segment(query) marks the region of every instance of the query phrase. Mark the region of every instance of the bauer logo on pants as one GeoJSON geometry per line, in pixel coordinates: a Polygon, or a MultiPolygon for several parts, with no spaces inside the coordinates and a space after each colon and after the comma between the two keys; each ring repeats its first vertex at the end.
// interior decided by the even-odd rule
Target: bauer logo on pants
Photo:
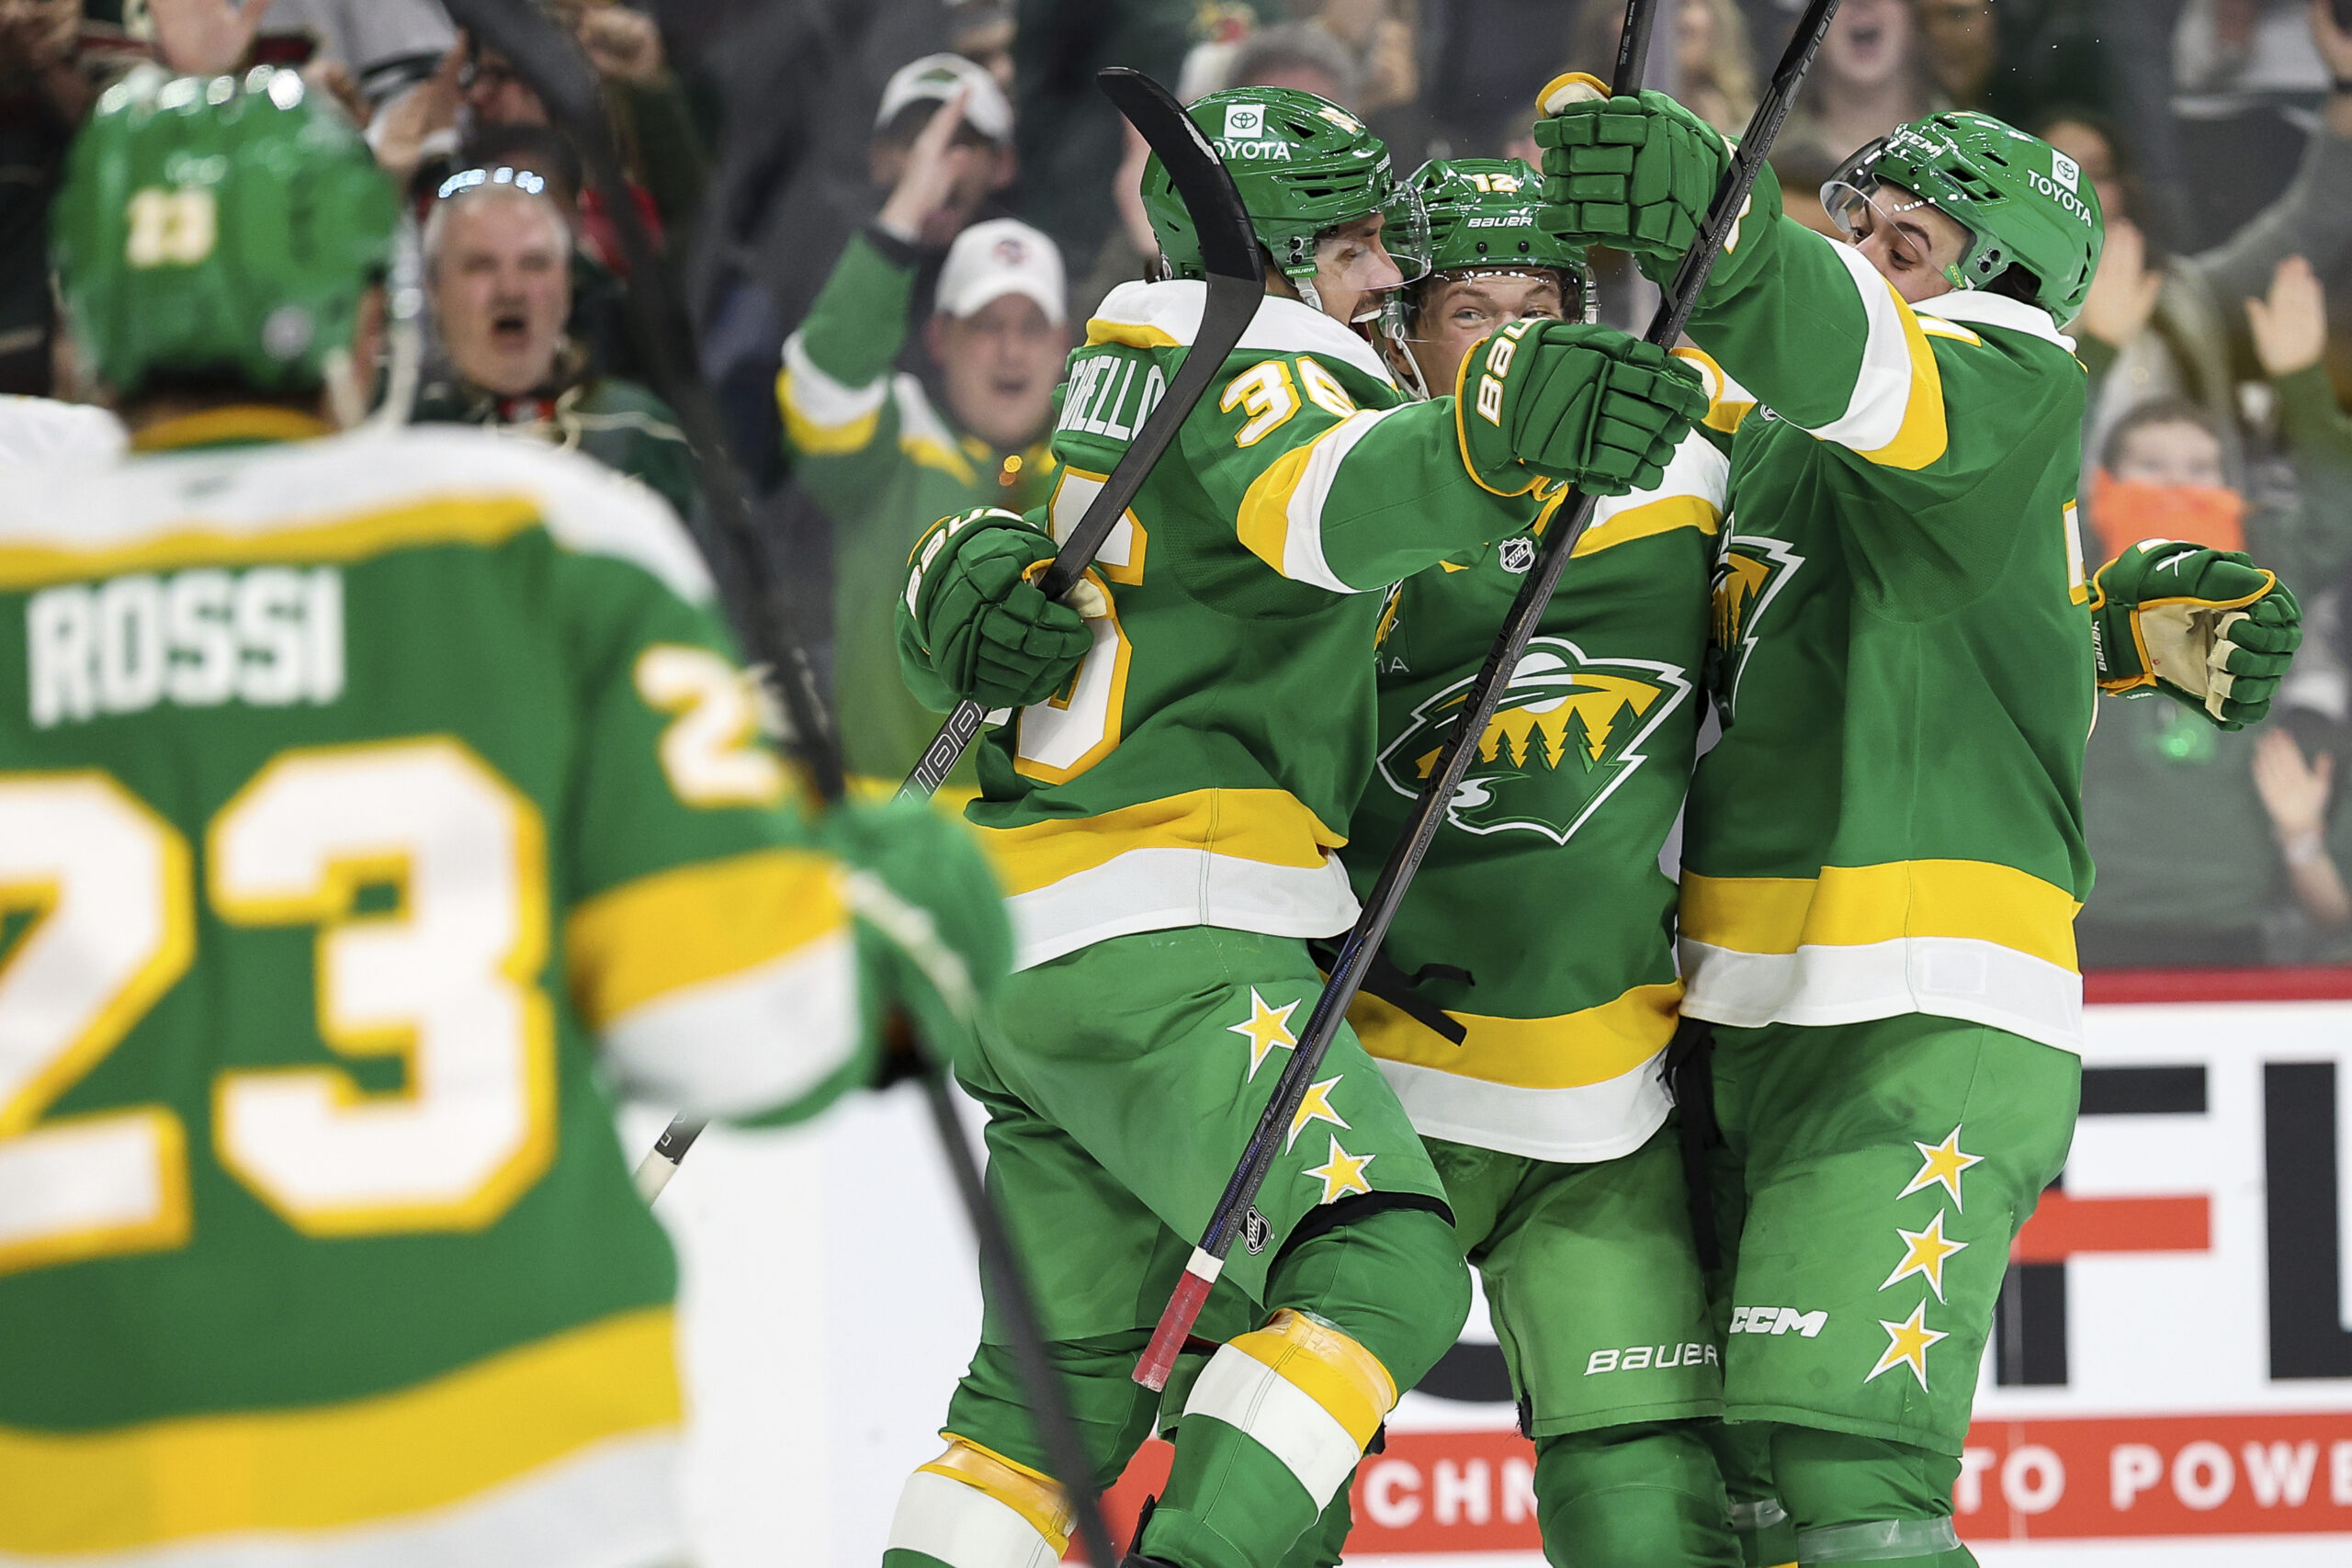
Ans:
{"type": "MultiPolygon", "coordinates": [[[[1563,845],[1647,759],[1641,747],[1689,694],[1692,684],[1679,667],[1652,660],[1592,659],[1564,637],[1536,637],[1530,642],[1448,812],[1448,822],[1463,831],[1482,835],[1515,829],[1532,830],[1563,845]]],[[[1473,681],[1467,677],[1435,694],[1416,709],[1410,726],[1383,750],[1378,764],[1382,780],[1401,797],[1414,798],[1449,738],[1473,681]]]]}

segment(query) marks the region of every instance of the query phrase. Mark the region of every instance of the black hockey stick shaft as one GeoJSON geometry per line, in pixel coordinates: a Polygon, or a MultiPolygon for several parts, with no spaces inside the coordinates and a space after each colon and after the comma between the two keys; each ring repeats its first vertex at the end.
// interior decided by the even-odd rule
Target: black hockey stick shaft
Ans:
{"type": "MultiPolygon", "coordinates": [[[[1261,1186],[1423,858],[1577,545],[1591,520],[1597,498],[1572,491],[1547,528],[1537,564],[1527,576],[1466,698],[1455,728],[1340,951],[1324,987],[1234,1173],[1135,1371],[1136,1382],[1160,1389],[1261,1186]]],[[[1719,186],[1690,250],[1685,255],[1646,334],[1646,341],[1666,348],[1679,337],[1784,118],[1838,4],[1838,0],[1811,0],[1719,186]]],[[[1614,85],[1620,95],[1638,85],[1630,77],[1614,85]]]]}
{"type": "Polygon", "coordinates": [[[1621,29],[1616,61],[1611,78],[1614,94],[1628,95],[1638,90],[1645,73],[1646,59],[1657,7],[1655,0],[1628,0],[1621,29]]]}
{"type": "MultiPolygon", "coordinates": [[[[716,402],[695,367],[693,324],[679,287],[634,204],[604,111],[596,78],[570,39],[526,0],[449,0],[453,19],[510,60],[529,82],[580,155],[622,241],[630,277],[625,297],[636,339],[661,392],[680,418],[709,516],[700,536],[726,611],[749,653],[774,670],[796,750],[825,804],[841,801],[847,786],[837,740],[805,651],[789,628],[785,565],[774,537],[756,527],[724,446],[716,402]]],[[[999,1302],[1046,1456],[1063,1485],[1085,1553],[1097,1568],[1114,1568],[1118,1555],[1102,1514],[1091,1461],[1075,1426],[1010,1233],[985,1190],[975,1156],[955,1112],[943,1060],[910,1032],[945,1156],[976,1237],[983,1270],[1001,1287],[999,1302]]],[[[674,1168],[701,1129],[681,1118],[667,1130],[651,1159],[674,1168]]]]}
{"type": "MultiPolygon", "coordinates": [[[[1168,171],[1197,233],[1207,288],[1202,321],[1181,367],[1039,579],[1038,587],[1048,600],[1057,600],[1079,581],[1254,317],[1264,293],[1264,270],[1258,242],[1229,171],[1180,103],[1161,85],[1140,72],[1113,66],[1097,74],[1102,89],[1144,138],[1168,171]]],[[[957,704],[900,788],[900,795],[927,796],[935,794],[982,727],[987,709],[968,699],[957,704]]]]}

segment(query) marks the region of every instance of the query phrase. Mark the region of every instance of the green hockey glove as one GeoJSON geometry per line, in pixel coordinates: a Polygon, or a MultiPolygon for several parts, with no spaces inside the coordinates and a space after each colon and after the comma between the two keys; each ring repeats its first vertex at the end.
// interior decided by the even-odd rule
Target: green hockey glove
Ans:
{"type": "Polygon", "coordinates": [[[978,1012],[993,997],[1011,966],[1013,940],[1001,891],[968,828],[922,802],[908,800],[874,804],[842,803],[828,810],[814,827],[813,839],[849,867],[847,897],[858,924],[857,941],[866,1017],[877,1024],[896,1011],[912,1023],[927,1042],[949,1057],[966,1047],[978,1012]]]}
{"type": "Polygon", "coordinates": [[[1048,601],[1032,580],[1055,555],[1055,540],[1017,514],[989,507],[944,519],[918,545],[905,598],[931,667],[955,695],[991,708],[1023,706],[1046,700],[1065,684],[1093,642],[1080,608],[1048,601]]]}
{"type": "Polygon", "coordinates": [[[1722,134],[1665,94],[1645,90],[1635,96],[1597,98],[1547,92],[1545,103],[1557,107],[1534,124],[1532,135],[1541,150],[1543,227],[1578,243],[1604,244],[1679,263],[1695,237],[1731,155],[1722,134]]]}
{"type": "Polygon", "coordinates": [[[2149,540],[2128,548],[2094,575],[2091,604],[2098,679],[2102,691],[2118,695],[2155,689],[2205,714],[2222,729],[2235,730],[2264,718],[2301,637],[2300,605],[2272,572],[2256,566],[2247,556],[2175,541],[2149,540]]]}
{"type": "Polygon", "coordinates": [[[1521,494],[1546,477],[1568,479],[1597,495],[1618,495],[1657,485],[1684,432],[1706,415],[1709,401],[1696,367],[1611,328],[1555,321],[1523,321],[1498,333],[1465,355],[1456,391],[1457,434],[1465,467],[1483,487],[1500,494],[1521,494]]]}

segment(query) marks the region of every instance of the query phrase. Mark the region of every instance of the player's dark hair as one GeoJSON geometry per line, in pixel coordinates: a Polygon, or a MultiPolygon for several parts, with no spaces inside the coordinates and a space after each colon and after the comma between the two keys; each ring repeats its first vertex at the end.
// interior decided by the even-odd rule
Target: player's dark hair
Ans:
{"type": "Polygon", "coordinates": [[[2042,285],[2036,275],[2018,264],[2011,263],[2005,270],[1984,287],[1983,291],[2013,299],[2039,307],[2039,294],[2042,285]]]}

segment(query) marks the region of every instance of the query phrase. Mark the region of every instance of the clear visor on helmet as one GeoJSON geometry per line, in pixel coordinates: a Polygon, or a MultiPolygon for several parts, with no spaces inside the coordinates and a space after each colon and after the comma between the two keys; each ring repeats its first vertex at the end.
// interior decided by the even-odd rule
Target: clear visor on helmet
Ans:
{"type": "Polygon", "coordinates": [[[1380,209],[1322,231],[1316,240],[1316,275],[1322,285],[1364,294],[1396,288],[1428,275],[1430,257],[1429,224],[1417,193],[1401,186],[1380,209]]]}
{"type": "MultiPolygon", "coordinates": [[[[1853,155],[1838,174],[1821,186],[1818,194],[1826,215],[1847,240],[1857,243],[1883,229],[1891,253],[1907,266],[1924,266],[1931,260],[1917,221],[1905,221],[1905,216],[1922,209],[1939,209],[1934,200],[1886,184],[1869,170],[1889,144],[1889,138],[1878,138],[1853,155]]],[[[1958,287],[1967,287],[1957,263],[1943,271],[1958,287]]],[[[1962,262],[1973,243],[1963,243],[1962,262]]]]}

